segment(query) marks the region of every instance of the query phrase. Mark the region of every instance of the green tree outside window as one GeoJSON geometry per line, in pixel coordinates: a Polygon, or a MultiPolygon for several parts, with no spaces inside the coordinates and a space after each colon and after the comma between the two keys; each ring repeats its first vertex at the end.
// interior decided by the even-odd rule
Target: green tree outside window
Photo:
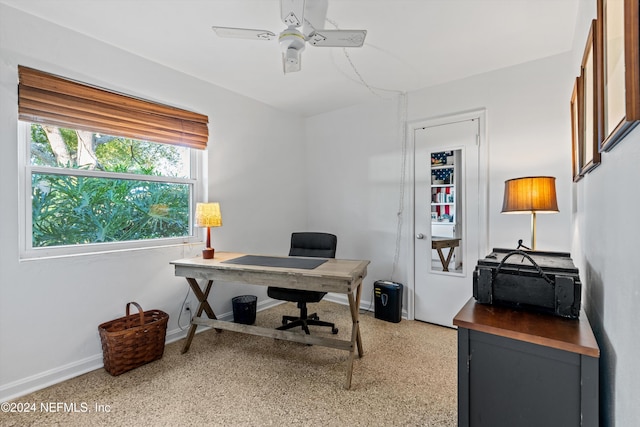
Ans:
{"type": "Polygon", "coordinates": [[[142,176],[189,178],[188,165],[188,149],[170,145],[103,135],[86,131],[67,129],[47,125],[31,124],[31,165],[39,168],[31,174],[32,187],[32,247],[43,247],[152,239],[189,236],[189,205],[191,185],[186,183],[147,179],[142,176]],[[89,175],[83,171],[100,171],[100,176],[89,175]],[[141,175],[139,179],[131,179],[130,174],[141,175]]]}

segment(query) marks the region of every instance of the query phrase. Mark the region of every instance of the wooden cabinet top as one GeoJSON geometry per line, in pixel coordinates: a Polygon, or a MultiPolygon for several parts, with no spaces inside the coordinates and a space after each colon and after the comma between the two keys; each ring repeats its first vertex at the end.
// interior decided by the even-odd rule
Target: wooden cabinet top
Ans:
{"type": "Polygon", "coordinates": [[[459,327],[509,338],[593,357],[599,357],[599,349],[588,320],[582,309],[578,319],[567,319],[546,314],[517,310],[506,307],[476,303],[472,297],[454,318],[453,324],[459,327]]]}

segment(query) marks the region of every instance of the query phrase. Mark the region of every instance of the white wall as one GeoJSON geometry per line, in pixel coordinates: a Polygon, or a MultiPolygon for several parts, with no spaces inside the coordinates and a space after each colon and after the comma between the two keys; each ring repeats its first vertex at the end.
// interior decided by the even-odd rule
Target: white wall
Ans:
{"type": "MultiPolygon", "coordinates": [[[[0,5],[0,171],[0,372],[0,400],[101,365],[97,324],[121,315],[127,301],[136,300],[146,308],[160,308],[172,316],[168,330],[177,333],[177,311],[187,288],[183,280],[172,276],[169,260],[199,252],[200,247],[175,247],[21,263],[18,258],[16,94],[17,64],[23,64],[210,115],[209,199],[222,201],[224,226],[213,231],[214,247],[226,250],[286,253],[289,233],[302,228],[332,231],[339,235],[338,257],[371,259],[363,300],[370,300],[373,280],[390,278],[395,247],[401,164],[397,98],[390,98],[313,117],[304,122],[237,95],[0,5]]],[[[490,166],[489,245],[512,247],[518,238],[528,239],[529,217],[500,215],[504,179],[531,174],[556,175],[560,213],[538,217],[538,248],[571,252],[584,280],[586,309],[601,347],[601,425],[634,425],[640,414],[634,399],[640,378],[634,359],[640,348],[634,325],[638,323],[640,300],[633,255],[640,239],[634,215],[640,209],[636,188],[640,175],[640,128],[609,153],[603,154],[603,164],[577,184],[571,182],[569,101],[590,21],[595,15],[595,0],[581,0],[573,52],[414,92],[409,96],[408,121],[486,108],[490,166]]],[[[405,204],[400,265],[392,279],[408,284],[410,212],[405,204]]],[[[237,292],[226,285],[213,308],[220,313],[230,311],[229,298],[237,292]]],[[[241,289],[260,295],[258,289],[241,289]]]]}
{"type": "MultiPolygon", "coordinates": [[[[638,185],[640,181],[640,128],[637,128],[609,152],[602,153],[601,164],[572,187],[572,196],[574,203],[572,253],[581,273],[585,293],[584,306],[595,333],[601,351],[600,370],[601,426],[624,426],[637,425],[640,415],[637,399],[640,381],[640,371],[637,366],[637,356],[640,352],[640,341],[637,326],[640,322],[640,286],[636,255],[640,240],[640,228],[637,221],[640,204],[638,185]]],[[[573,71],[577,76],[591,20],[596,17],[596,0],[584,0],[580,5],[573,50],[573,71]]]]}
{"type": "MultiPolygon", "coordinates": [[[[304,144],[299,143],[304,131],[302,121],[264,105],[5,6],[0,4],[0,142],[3,150],[0,159],[0,285],[0,401],[101,366],[102,354],[97,328],[100,323],[123,315],[126,303],[134,299],[146,309],[159,309],[169,313],[168,335],[174,339],[180,336],[177,320],[181,303],[187,291],[186,280],[174,277],[169,261],[199,253],[202,245],[166,247],[138,251],[21,262],[18,253],[18,229],[17,107],[17,64],[24,65],[164,103],[193,110],[210,116],[210,139],[208,151],[209,200],[221,201],[224,227],[212,230],[213,244],[219,250],[276,253],[287,254],[290,232],[306,226],[305,183],[300,178],[303,174],[304,144]]],[[[246,293],[258,294],[259,302],[267,297],[263,288],[222,285],[214,294],[213,308],[220,315],[231,311],[231,296],[246,293]]]]}
{"type": "MultiPolygon", "coordinates": [[[[538,216],[538,249],[568,252],[571,248],[571,145],[568,107],[573,81],[570,69],[571,55],[567,53],[483,74],[409,94],[407,120],[411,122],[486,108],[487,132],[485,143],[489,143],[489,247],[515,248],[518,238],[530,241],[530,215],[500,215],[505,179],[530,175],[551,175],[556,177],[560,214],[538,216]]],[[[371,260],[362,300],[371,299],[373,281],[390,277],[395,250],[396,230],[400,191],[400,178],[402,145],[398,135],[399,103],[397,97],[332,112],[307,119],[307,149],[309,184],[308,214],[310,226],[320,229],[333,230],[339,233],[338,256],[371,260]]],[[[409,255],[413,239],[408,237],[411,226],[410,188],[406,188],[403,218],[400,269],[392,279],[405,284],[404,310],[407,310],[408,285],[412,282],[409,255]]],[[[413,159],[408,157],[407,167],[413,164],[413,159]]],[[[477,260],[468,260],[474,266],[477,260]]]]}
{"type": "Polygon", "coordinates": [[[585,308],[599,344],[601,352],[600,365],[602,426],[620,426],[635,425],[640,417],[636,396],[639,390],[640,374],[637,365],[637,356],[640,351],[640,335],[636,326],[640,321],[640,287],[636,255],[640,238],[640,228],[637,223],[640,201],[637,188],[640,181],[640,127],[636,129],[610,152],[602,154],[602,164],[575,185],[576,212],[574,218],[574,254],[585,288],[585,308]]]}
{"type": "Polygon", "coordinates": [[[489,148],[489,213],[489,247],[515,248],[520,237],[526,246],[530,241],[530,215],[501,215],[505,179],[535,175],[555,175],[560,214],[538,215],[537,250],[570,251],[570,215],[571,149],[570,128],[566,128],[568,119],[567,104],[572,88],[572,78],[569,72],[570,55],[562,54],[487,73],[425,90],[411,95],[409,107],[409,120],[448,115],[476,109],[485,108],[487,113],[487,141],[489,148]]]}
{"type": "MultiPolygon", "coordinates": [[[[392,277],[393,264],[396,248],[397,213],[399,209],[402,137],[400,133],[404,123],[400,121],[398,99],[379,99],[374,102],[320,115],[307,119],[307,137],[308,213],[308,222],[310,229],[332,232],[338,235],[337,257],[370,260],[362,296],[363,305],[367,307],[372,303],[373,281],[378,280],[393,280],[407,285],[406,262],[400,261],[398,269],[392,277]]],[[[406,236],[401,250],[406,253],[406,236]]],[[[407,222],[405,218],[404,229],[406,234],[407,222]]],[[[333,299],[340,300],[339,296],[333,295],[333,299]]]]}

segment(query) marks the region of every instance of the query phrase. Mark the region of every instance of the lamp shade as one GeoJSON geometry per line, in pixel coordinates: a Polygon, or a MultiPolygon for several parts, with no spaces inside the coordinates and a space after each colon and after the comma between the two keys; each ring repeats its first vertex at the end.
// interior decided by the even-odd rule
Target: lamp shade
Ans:
{"type": "Polygon", "coordinates": [[[525,177],[512,179],[505,181],[505,186],[502,213],[552,213],[559,212],[557,204],[555,181],[555,177],[541,176],[536,177],[525,177]]]}
{"type": "Polygon", "coordinates": [[[222,221],[221,216],[220,207],[219,203],[216,202],[212,203],[196,203],[196,211],[195,218],[196,226],[201,227],[217,227],[222,226],[222,221]]]}

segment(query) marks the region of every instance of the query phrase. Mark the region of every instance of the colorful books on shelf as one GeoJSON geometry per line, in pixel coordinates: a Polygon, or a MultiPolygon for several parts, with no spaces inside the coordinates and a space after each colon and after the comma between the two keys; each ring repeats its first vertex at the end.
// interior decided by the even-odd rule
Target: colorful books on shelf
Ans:
{"type": "Polygon", "coordinates": [[[439,191],[435,193],[433,199],[432,197],[432,202],[437,203],[454,203],[455,197],[455,192],[453,188],[449,188],[444,191],[439,191]]]}

